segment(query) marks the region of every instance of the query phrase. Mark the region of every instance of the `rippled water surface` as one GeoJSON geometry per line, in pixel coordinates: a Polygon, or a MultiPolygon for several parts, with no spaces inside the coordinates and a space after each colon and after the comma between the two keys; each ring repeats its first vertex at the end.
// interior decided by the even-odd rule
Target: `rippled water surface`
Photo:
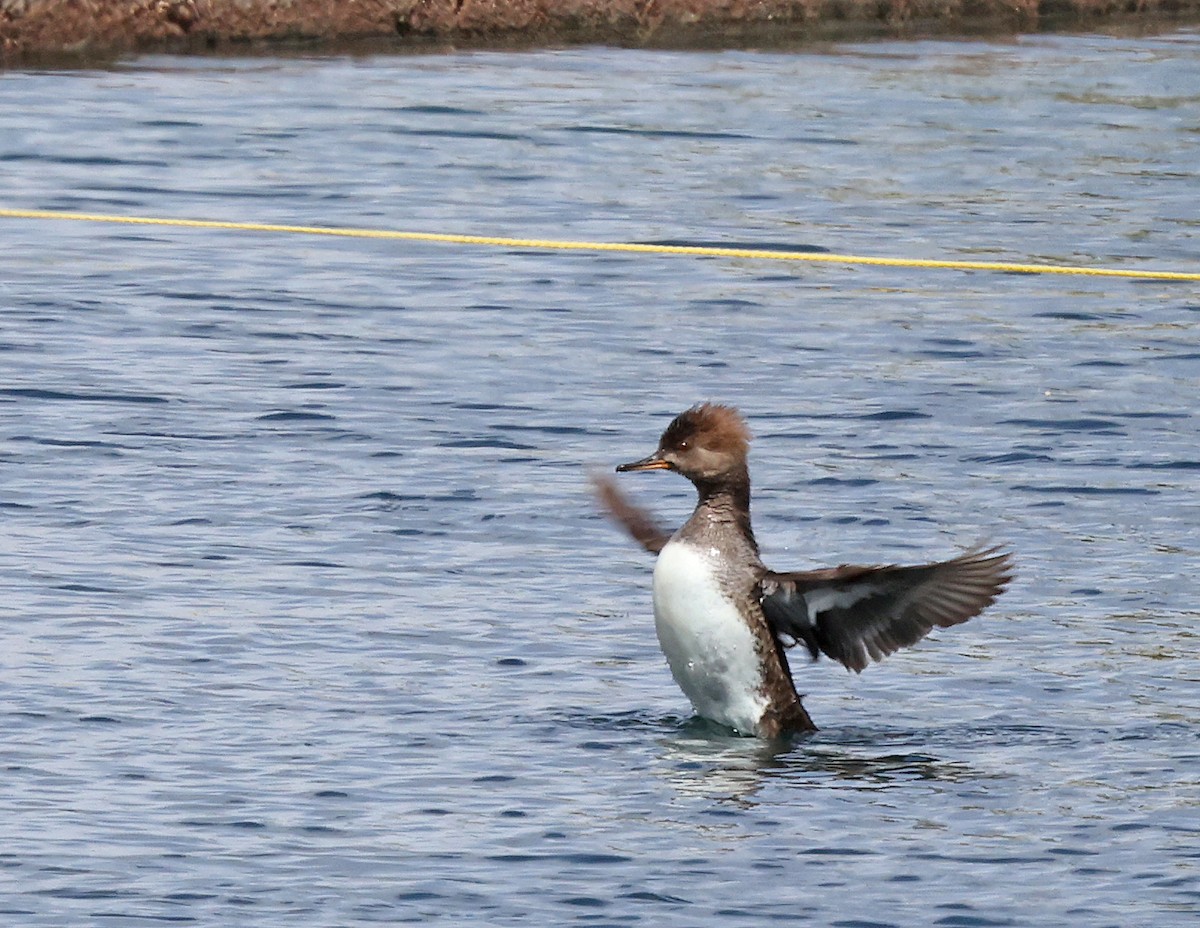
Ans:
{"type": "MultiPolygon", "coordinates": [[[[0,629],[0,907],[5,925],[352,925],[382,923],[911,926],[1192,925],[1200,911],[1200,668],[1196,574],[1200,565],[1200,293],[1194,284],[511,249],[0,219],[0,629]],[[649,453],[670,415],[705,397],[741,405],[755,430],[756,528],[772,566],[927,560],[988,537],[1013,546],[1021,576],[993,610],[855,677],[826,662],[795,668],[820,732],[809,740],[765,745],[692,720],[653,639],[648,559],[595,512],[585,473],[649,453]]],[[[869,44],[788,53],[672,53],[606,50],[293,60],[147,58],[104,71],[10,71],[0,76],[0,206],[554,238],[792,246],[885,256],[975,258],[1193,270],[1200,266],[1200,33],[1147,38],[1045,36],[1008,43],[869,44]]],[[[673,524],[688,513],[691,490],[677,476],[627,475],[622,484],[673,524]]]]}

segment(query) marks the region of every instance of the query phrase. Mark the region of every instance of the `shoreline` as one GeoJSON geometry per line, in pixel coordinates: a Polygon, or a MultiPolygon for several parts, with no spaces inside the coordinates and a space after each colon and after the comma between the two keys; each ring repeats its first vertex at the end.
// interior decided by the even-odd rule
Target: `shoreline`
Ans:
{"type": "Polygon", "coordinates": [[[1117,29],[1135,32],[1155,32],[1200,22],[1200,0],[125,0],[0,0],[0,63],[99,62],[137,53],[275,53],[291,49],[381,52],[441,51],[453,48],[522,48],[578,44],[676,48],[798,45],[807,42],[941,36],[1015,35],[1032,32],[1117,29]]]}

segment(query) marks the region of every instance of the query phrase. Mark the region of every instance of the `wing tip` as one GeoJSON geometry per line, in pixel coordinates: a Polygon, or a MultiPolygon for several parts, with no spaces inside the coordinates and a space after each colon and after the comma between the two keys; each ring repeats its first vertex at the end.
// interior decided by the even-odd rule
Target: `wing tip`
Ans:
{"type": "Polygon", "coordinates": [[[1017,577],[1015,557],[1006,545],[977,543],[956,557],[937,565],[945,574],[945,584],[936,600],[930,603],[932,622],[938,627],[950,627],[964,622],[974,617],[993,604],[1017,577]]]}
{"type": "Polygon", "coordinates": [[[634,503],[626,496],[611,476],[593,469],[587,475],[598,504],[610,519],[625,529],[630,536],[652,554],[657,554],[665,545],[670,536],[659,525],[651,514],[634,503]]]}
{"type": "Polygon", "coordinates": [[[1018,577],[1017,570],[1016,557],[1008,545],[1001,543],[993,544],[976,544],[966,551],[956,560],[984,570],[993,578],[997,588],[997,595],[1018,577]]]}

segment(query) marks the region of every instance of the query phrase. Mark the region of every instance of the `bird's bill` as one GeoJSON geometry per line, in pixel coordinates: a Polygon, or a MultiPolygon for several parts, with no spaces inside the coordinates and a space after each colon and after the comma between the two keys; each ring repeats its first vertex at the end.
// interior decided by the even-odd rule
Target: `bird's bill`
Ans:
{"type": "Polygon", "coordinates": [[[621,473],[626,472],[648,471],[653,470],[667,470],[672,469],[672,465],[664,459],[657,452],[645,458],[630,463],[622,464],[616,467],[616,471],[621,473]]]}

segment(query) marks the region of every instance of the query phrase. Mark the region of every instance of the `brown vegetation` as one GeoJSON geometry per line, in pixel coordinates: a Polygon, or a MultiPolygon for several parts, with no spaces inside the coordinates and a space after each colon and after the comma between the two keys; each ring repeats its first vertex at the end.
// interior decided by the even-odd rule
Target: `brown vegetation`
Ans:
{"type": "Polygon", "coordinates": [[[1036,29],[1048,19],[1076,24],[1120,17],[1159,21],[1165,17],[1200,18],[1200,0],[0,0],[0,53],[9,58],[50,54],[96,55],[148,49],[197,50],[245,43],[334,42],[387,39],[399,48],[429,40],[478,44],[590,41],[630,44],[702,44],[889,32],[900,34],[917,28],[944,31],[989,29],[1015,31],[1036,29]]]}

